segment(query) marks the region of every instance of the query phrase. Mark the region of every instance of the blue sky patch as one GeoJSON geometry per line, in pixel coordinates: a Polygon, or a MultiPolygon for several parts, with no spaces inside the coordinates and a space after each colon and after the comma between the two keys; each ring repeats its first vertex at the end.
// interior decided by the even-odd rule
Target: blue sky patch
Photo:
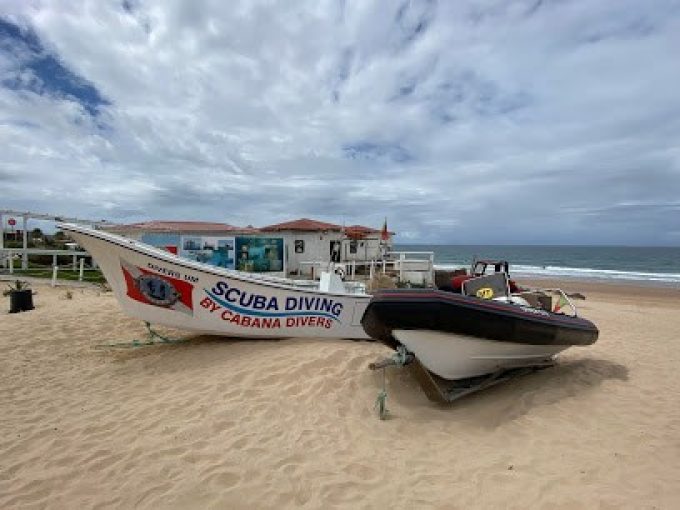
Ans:
{"type": "Polygon", "coordinates": [[[14,72],[0,80],[0,86],[17,91],[26,90],[37,94],[60,98],[67,98],[77,102],[91,115],[96,116],[99,112],[99,108],[111,104],[108,100],[103,97],[95,86],[66,67],[57,56],[49,52],[43,45],[37,35],[33,30],[21,27],[5,19],[0,18],[0,52],[16,63],[14,72]]]}

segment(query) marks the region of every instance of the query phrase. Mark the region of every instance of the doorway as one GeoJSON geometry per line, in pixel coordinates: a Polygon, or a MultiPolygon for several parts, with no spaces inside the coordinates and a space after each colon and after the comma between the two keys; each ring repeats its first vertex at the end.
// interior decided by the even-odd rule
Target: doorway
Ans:
{"type": "Polygon", "coordinates": [[[340,262],[341,258],[341,241],[337,240],[331,240],[330,243],[330,262],[340,262]]]}

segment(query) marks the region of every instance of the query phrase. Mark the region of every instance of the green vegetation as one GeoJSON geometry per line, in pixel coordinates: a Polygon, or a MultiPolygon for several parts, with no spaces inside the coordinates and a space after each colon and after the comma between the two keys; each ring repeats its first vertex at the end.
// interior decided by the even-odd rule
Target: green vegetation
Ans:
{"type": "MultiPolygon", "coordinates": [[[[15,269],[13,275],[20,277],[30,277],[50,279],[52,278],[52,268],[30,268],[26,270],[15,269]]],[[[83,281],[94,283],[104,283],[107,281],[100,270],[84,270],[83,281]]],[[[58,272],[58,279],[65,280],[77,281],[79,277],[79,272],[68,269],[60,269],[58,272]]]]}
{"type": "MultiPolygon", "coordinates": [[[[61,267],[58,273],[58,279],[75,281],[79,280],[79,271],[72,269],[73,254],[67,250],[65,245],[70,239],[64,232],[58,231],[52,235],[46,235],[39,228],[35,228],[29,232],[27,245],[28,249],[39,248],[65,250],[63,254],[56,256],[56,263],[61,267]]],[[[28,270],[20,270],[21,261],[19,257],[14,258],[14,275],[19,276],[52,279],[52,265],[55,260],[53,254],[30,254],[28,258],[28,270]]],[[[94,283],[105,283],[106,280],[100,270],[85,270],[83,277],[83,281],[94,283]]],[[[15,235],[15,239],[4,238],[4,248],[22,248],[23,242],[21,236],[15,235]]],[[[0,270],[4,275],[8,272],[0,270]]]]}
{"type": "MultiPolygon", "coordinates": [[[[62,231],[58,231],[52,235],[45,234],[38,228],[28,232],[27,243],[28,248],[64,249],[65,249],[65,243],[72,240],[62,231]]],[[[23,240],[22,235],[5,233],[4,248],[23,248],[23,240]]]]}
{"type": "Polygon", "coordinates": [[[23,281],[17,279],[17,280],[8,283],[7,287],[2,293],[3,297],[9,296],[12,292],[19,291],[27,290],[31,287],[27,282],[23,281]]]}

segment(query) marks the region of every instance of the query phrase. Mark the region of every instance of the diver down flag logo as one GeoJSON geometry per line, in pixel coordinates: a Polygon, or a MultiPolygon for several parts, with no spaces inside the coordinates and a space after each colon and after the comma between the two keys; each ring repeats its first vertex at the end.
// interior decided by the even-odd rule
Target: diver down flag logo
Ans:
{"type": "Polygon", "coordinates": [[[179,311],[193,316],[193,305],[192,301],[193,285],[185,281],[165,275],[160,275],[121,260],[121,268],[125,278],[127,290],[127,296],[136,301],[158,307],[179,311]]]}

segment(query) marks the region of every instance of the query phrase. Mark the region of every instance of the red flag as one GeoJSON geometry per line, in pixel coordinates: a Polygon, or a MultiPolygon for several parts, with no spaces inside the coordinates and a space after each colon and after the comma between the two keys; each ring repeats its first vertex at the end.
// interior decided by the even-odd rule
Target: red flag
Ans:
{"type": "Polygon", "coordinates": [[[389,237],[389,231],[388,233],[386,218],[385,219],[381,233],[381,240],[384,241],[388,241],[389,237]]]}

